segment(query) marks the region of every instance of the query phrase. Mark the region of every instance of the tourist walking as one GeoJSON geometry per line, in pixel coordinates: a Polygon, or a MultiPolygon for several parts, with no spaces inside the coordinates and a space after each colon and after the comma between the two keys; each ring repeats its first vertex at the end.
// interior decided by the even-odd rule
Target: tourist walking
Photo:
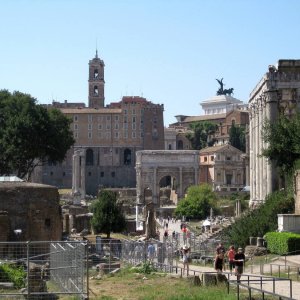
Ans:
{"type": "Polygon", "coordinates": [[[235,269],[235,273],[237,277],[237,282],[240,282],[241,274],[242,276],[244,268],[245,260],[245,256],[242,248],[238,248],[238,252],[236,253],[234,257],[235,269]]]}
{"type": "Polygon", "coordinates": [[[225,252],[226,252],[224,247],[222,243],[220,242],[217,248],[216,247],[216,252],[214,264],[214,267],[217,272],[222,272],[224,268],[225,271],[224,264],[224,260],[225,252]]]}
{"type": "Polygon", "coordinates": [[[190,254],[190,248],[186,245],[184,245],[181,249],[182,258],[183,266],[183,276],[185,273],[185,269],[187,272],[187,277],[189,274],[189,270],[190,254]]]}
{"type": "Polygon", "coordinates": [[[155,247],[151,242],[148,246],[147,251],[148,256],[148,260],[152,263],[154,259],[155,255],[155,247]]]}
{"type": "Polygon", "coordinates": [[[226,252],[227,259],[228,257],[229,269],[232,275],[232,271],[235,267],[234,261],[235,253],[236,255],[235,249],[233,245],[231,245],[227,253],[226,252]]]}

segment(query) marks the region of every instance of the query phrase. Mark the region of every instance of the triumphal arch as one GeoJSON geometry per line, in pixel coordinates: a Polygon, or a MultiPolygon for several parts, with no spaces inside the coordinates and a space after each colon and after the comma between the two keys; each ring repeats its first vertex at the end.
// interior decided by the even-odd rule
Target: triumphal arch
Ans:
{"type": "Polygon", "coordinates": [[[169,177],[173,178],[171,184],[179,199],[183,198],[189,186],[198,184],[199,180],[199,151],[191,150],[145,150],[141,151],[138,151],[136,155],[136,170],[137,192],[137,204],[145,204],[145,195],[149,189],[152,193],[152,203],[156,206],[160,206],[159,200],[160,184],[162,179],[169,177]]]}

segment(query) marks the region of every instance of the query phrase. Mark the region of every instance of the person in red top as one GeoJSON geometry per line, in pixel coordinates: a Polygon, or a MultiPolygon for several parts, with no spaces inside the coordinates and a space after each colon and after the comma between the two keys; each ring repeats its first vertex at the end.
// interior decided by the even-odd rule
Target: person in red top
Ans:
{"type": "Polygon", "coordinates": [[[232,273],[233,268],[235,268],[234,260],[235,254],[236,254],[235,249],[233,245],[232,244],[226,254],[227,258],[228,256],[229,266],[230,272],[232,273]]]}

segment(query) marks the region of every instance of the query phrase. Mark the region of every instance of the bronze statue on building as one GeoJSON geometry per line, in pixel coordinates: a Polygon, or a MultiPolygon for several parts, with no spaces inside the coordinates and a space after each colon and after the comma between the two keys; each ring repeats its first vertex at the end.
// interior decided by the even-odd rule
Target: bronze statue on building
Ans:
{"type": "Polygon", "coordinates": [[[234,88],[224,89],[224,85],[225,85],[223,82],[223,78],[219,79],[221,80],[217,79],[216,79],[219,84],[220,84],[220,88],[217,91],[217,95],[227,95],[231,96],[233,93],[234,88]]]}

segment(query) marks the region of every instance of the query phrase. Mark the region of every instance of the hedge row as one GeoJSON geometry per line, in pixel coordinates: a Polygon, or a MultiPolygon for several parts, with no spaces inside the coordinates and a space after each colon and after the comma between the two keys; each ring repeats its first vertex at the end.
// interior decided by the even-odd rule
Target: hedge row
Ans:
{"type": "Polygon", "coordinates": [[[298,234],[287,232],[269,232],[265,235],[265,239],[267,242],[267,247],[270,252],[273,253],[281,255],[300,250],[300,234],[298,234]]]}

